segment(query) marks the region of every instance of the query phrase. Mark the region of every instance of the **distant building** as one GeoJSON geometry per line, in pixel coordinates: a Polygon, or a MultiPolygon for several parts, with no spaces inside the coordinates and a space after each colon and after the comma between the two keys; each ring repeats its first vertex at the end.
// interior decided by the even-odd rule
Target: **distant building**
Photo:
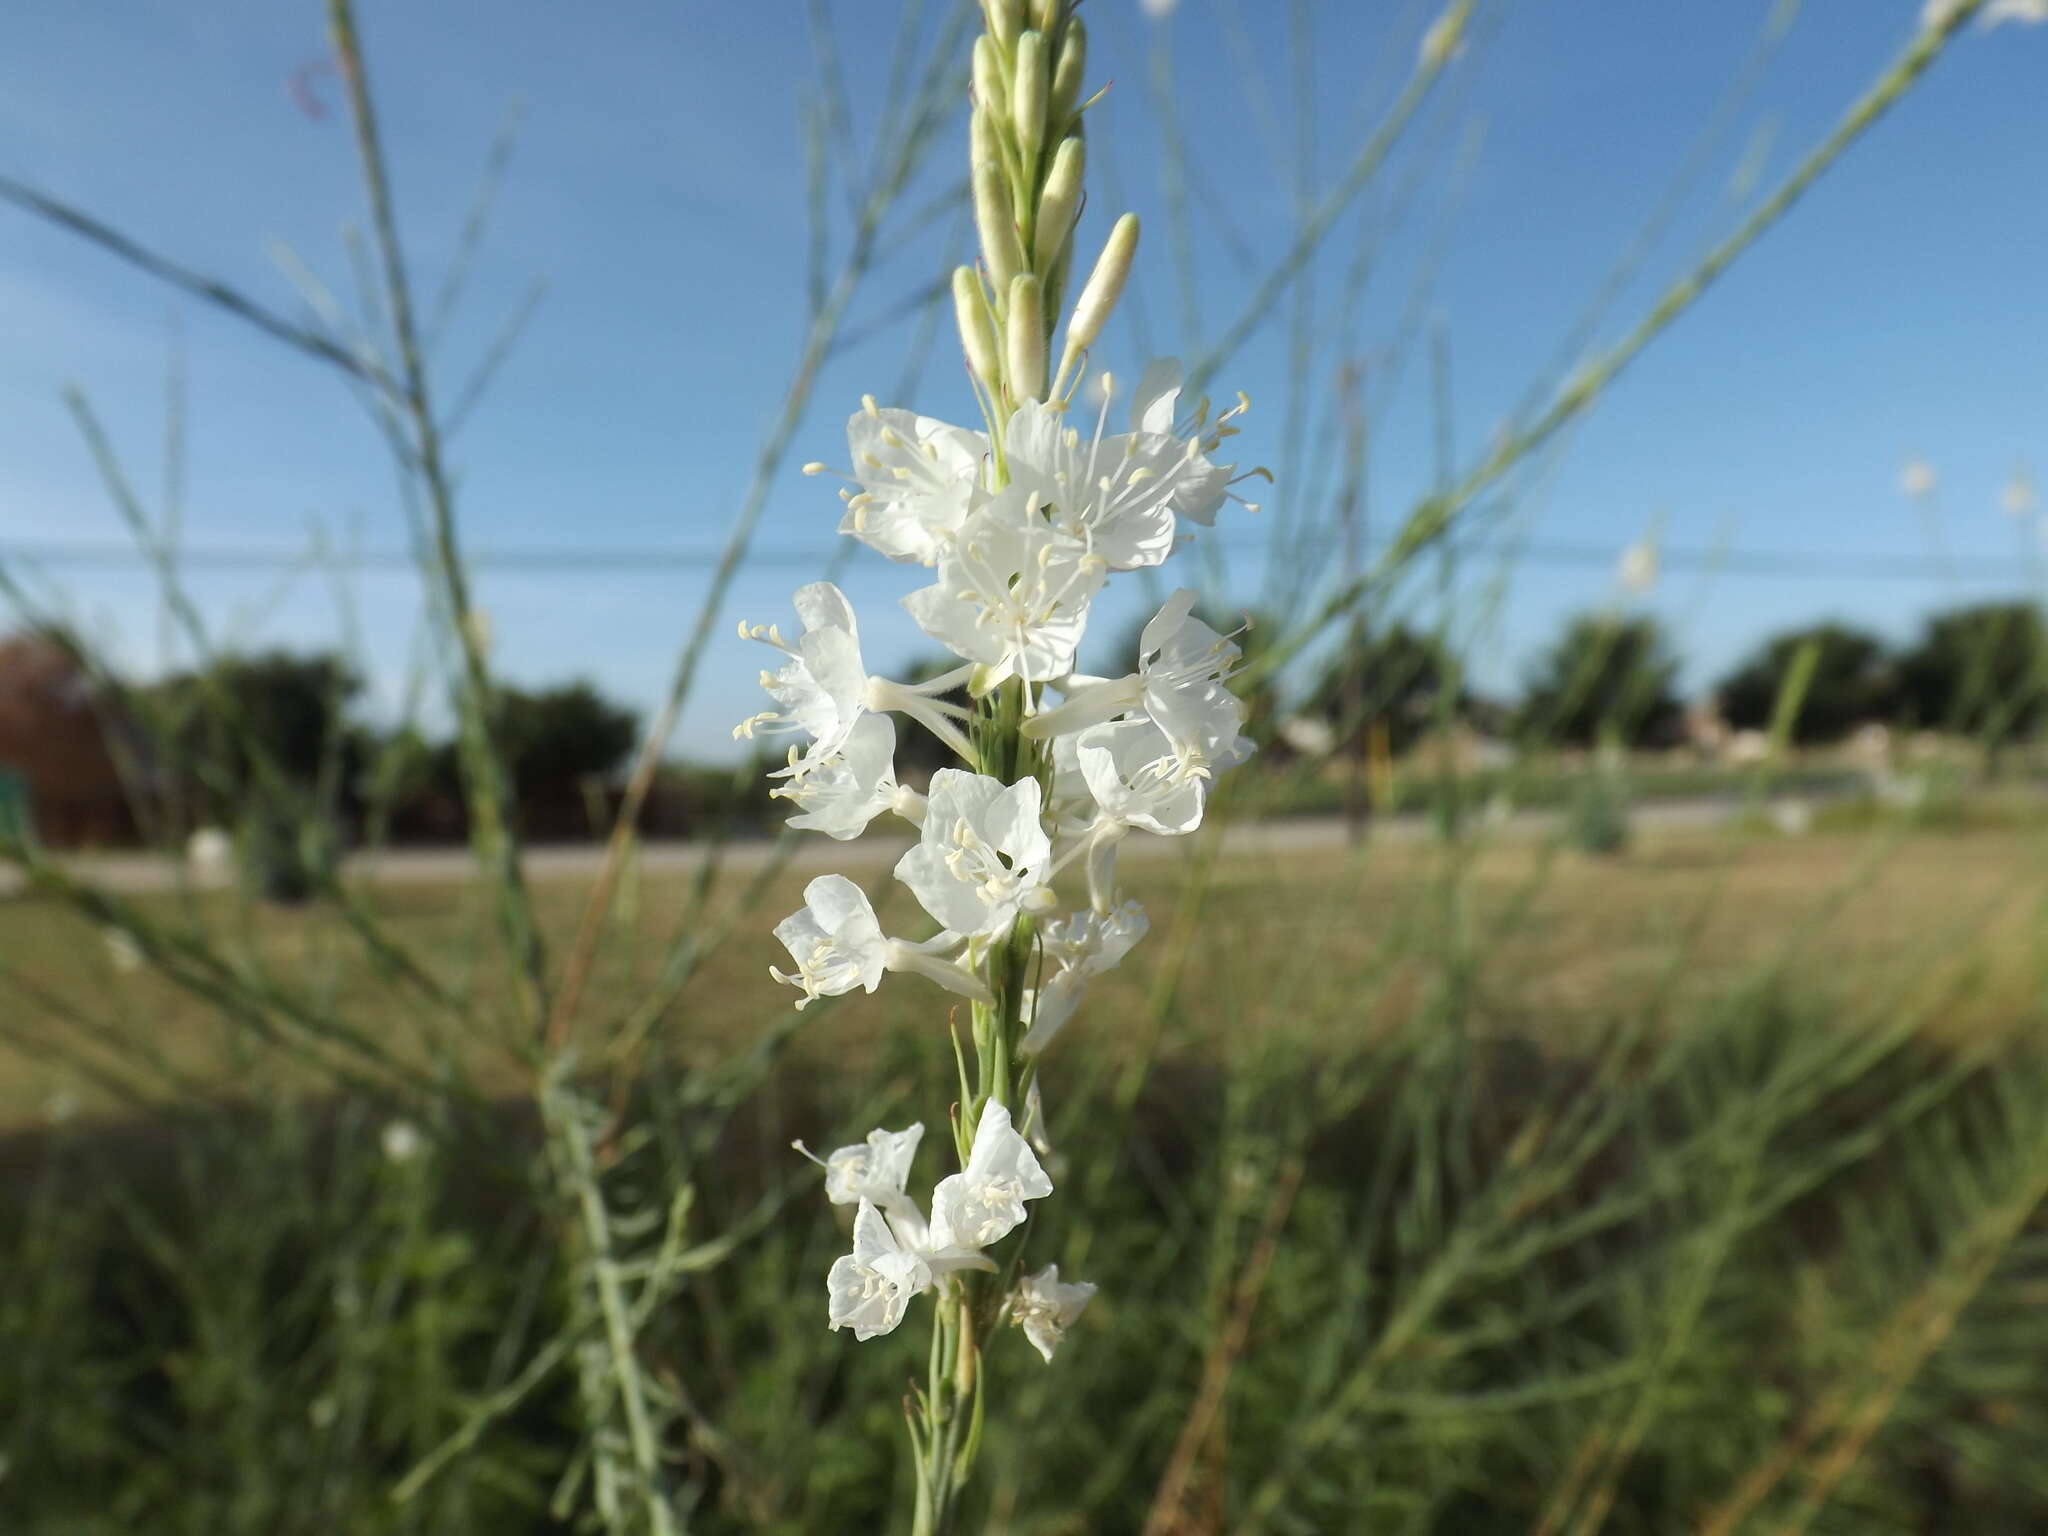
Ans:
{"type": "Polygon", "coordinates": [[[133,823],[121,778],[108,745],[109,723],[88,673],[68,646],[49,636],[19,634],[0,641],[0,768],[9,771],[26,790],[28,823],[36,838],[50,846],[69,847],[125,841],[133,836],[133,823]]]}

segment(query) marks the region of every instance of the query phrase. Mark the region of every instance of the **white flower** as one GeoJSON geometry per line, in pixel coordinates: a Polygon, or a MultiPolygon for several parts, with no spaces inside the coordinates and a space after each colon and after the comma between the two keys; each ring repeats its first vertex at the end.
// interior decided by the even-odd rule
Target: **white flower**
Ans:
{"type": "Polygon", "coordinates": [[[1925,459],[1915,458],[1907,461],[1902,470],[1900,484],[1902,493],[1911,498],[1923,498],[1932,494],[1936,490],[1937,478],[1935,468],[1925,459]]]}
{"type": "Polygon", "coordinates": [[[915,971],[962,995],[984,1002],[991,1000],[985,985],[969,969],[940,957],[939,950],[958,944],[957,936],[947,931],[920,945],[885,937],[865,892],[844,875],[828,874],[813,879],[805,888],[805,907],[777,924],[773,931],[791,955],[796,968],[792,974],[770,967],[770,976],[805,992],[796,1005],[800,1009],[819,997],[842,995],[858,987],[873,993],[885,971],[915,971]]]}
{"type": "Polygon", "coordinates": [[[381,1151],[386,1160],[395,1165],[402,1165],[412,1160],[418,1153],[422,1144],[422,1137],[416,1126],[407,1120],[399,1119],[386,1123],[380,1134],[381,1151]]]}
{"type": "Polygon", "coordinates": [[[940,1181],[933,1193],[930,1243],[934,1250],[980,1250],[1000,1240],[1025,1220],[1024,1202],[1049,1195],[1053,1188],[1026,1139],[1015,1130],[1007,1107],[993,1100],[984,1107],[965,1169],[940,1181]]]}
{"type": "Polygon", "coordinates": [[[1166,836],[1193,832],[1201,823],[1207,791],[1208,769],[1191,765],[1182,755],[1179,747],[1154,720],[1142,718],[1091,726],[1076,738],[1075,753],[1081,772],[1099,808],[1098,820],[1166,836]]]}
{"type": "MultiPolygon", "coordinates": [[[[1209,527],[1226,499],[1233,499],[1229,491],[1234,465],[1215,465],[1205,456],[1238,430],[1231,422],[1249,408],[1248,398],[1240,393],[1237,404],[1210,421],[1206,398],[1187,419],[1176,419],[1183,374],[1177,358],[1155,359],[1143,370],[1134,393],[1132,423],[1135,435],[1151,439],[1168,438],[1176,455],[1186,460],[1175,480],[1171,499],[1176,515],[1209,527]]],[[[1268,479],[1264,470],[1252,472],[1268,479]]],[[[1155,454],[1164,446],[1154,443],[1155,454]]],[[[1258,509],[1247,502],[1248,511],[1258,509]]]]}
{"type": "Polygon", "coordinates": [[[1046,883],[1051,861],[1050,842],[1040,820],[1041,791],[1035,778],[1007,786],[992,777],[943,768],[931,780],[920,841],[896,864],[895,876],[910,888],[926,911],[949,931],[972,937],[1005,933],[1020,913],[1046,911],[1055,901],[1046,883]]]}
{"type": "Polygon", "coordinates": [[[1048,1364],[1066,1331],[1076,1322],[1098,1289],[1093,1283],[1061,1283],[1057,1264],[1048,1264],[1041,1272],[1023,1277],[1009,1303],[1009,1314],[1048,1364]]]}
{"type": "Polygon", "coordinates": [[[1023,1015],[1029,1026],[1019,1048],[1026,1053],[1042,1052],[1074,1013],[1089,980],[1116,967],[1147,932],[1150,924],[1142,907],[1134,901],[1126,901],[1105,911],[1086,910],[1044,925],[1040,932],[1043,959],[1052,972],[1026,1000],[1023,1015]]]}
{"type": "Polygon", "coordinates": [[[863,1340],[890,1332],[899,1324],[911,1298],[930,1287],[937,1275],[964,1269],[995,1270],[995,1264],[980,1253],[927,1241],[928,1229],[909,1198],[898,1196],[897,1208],[885,1214],[875,1201],[860,1199],[853,1227],[853,1252],[836,1260],[828,1273],[828,1320],[831,1328],[851,1328],[863,1340]]]}
{"type": "Polygon", "coordinates": [[[903,1242],[879,1209],[871,1201],[861,1200],[853,1225],[853,1252],[836,1260],[828,1273],[828,1321],[832,1329],[851,1328],[861,1341],[891,1332],[900,1324],[910,1299],[932,1285],[934,1271],[917,1245],[903,1242]]]}
{"type": "Polygon", "coordinates": [[[984,435],[899,409],[878,409],[872,397],[865,397],[863,410],[852,417],[847,428],[854,477],[862,489],[851,496],[839,530],[864,542],[892,559],[931,565],[948,549],[971,510],[978,490],[980,469],[989,447],[984,435]]]}
{"type": "Polygon", "coordinates": [[[2023,467],[2015,470],[2000,492],[2000,505],[2007,514],[2014,517],[2024,517],[2032,513],[2038,505],[2038,495],[2030,473],[2023,467]]]}
{"type": "Polygon", "coordinates": [[[1209,526],[1229,493],[1231,468],[1212,464],[1202,451],[1224,436],[1223,420],[1207,440],[1176,435],[1174,416],[1180,388],[1179,362],[1169,359],[1150,364],[1135,391],[1132,432],[1104,436],[1113,383],[1105,376],[1093,433],[1085,439],[1056,406],[1028,401],[1012,416],[1005,433],[1005,460],[1011,481],[1035,493],[1055,527],[1084,543],[1116,570],[1160,565],[1176,546],[1178,518],[1209,526]]]}
{"type": "Polygon", "coordinates": [[[1276,733],[1286,745],[1305,756],[1321,757],[1330,755],[1336,748],[1336,731],[1328,721],[1318,716],[1298,713],[1279,722],[1276,733]]]}
{"type": "Polygon", "coordinates": [[[1252,744],[1239,734],[1246,714],[1244,704],[1226,687],[1243,655],[1238,645],[1191,613],[1197,593],[1185,587],[1173,593],[1141,633],[1137,671],[1115,680],[1075,677],[1068,680],[1065,702],[1024,722],[1024,734],[1038,738],[1055,737],[1138,712],[1150,717],[1172,742],[1178,775],[1190,777],[1233,765],[1251,755],[1252,744]]]}
{"type": "Polygon", "coordinates": [[[1418,54],[1421,65],[1425,68],[1439,67],[1455,56],[1460,50],[1460,42],[1468,8],[1454,3],[1446,8],[1425,32],[1419,46],[1418,54]]]}
{"type": "Polygon", "coordinates": [[[188,841],[186,851],[187,861],[194,879],[204,883],[226,880],[232,872],[233,844],[227,833],[216,827],[207,826],[194,830],[188,841]]]}
{"type": "Polygon", "coordinates": [[[904,1193],[911,1165],[924,1131],[923,1123],[916,1123],[901,1131],[873,1130],[864,1142],[834,1149],[823,1162],[827,1198],[834,1204],[856,1204],[864,1200],[883,1206],[904,1193]]]}
{"type": "Polygon", "coordinates": [[[1656,586],[1659,572],[1659,559],[1656,544],[1645,540],[1632,543],[1622,551],[1617,564],[1617,578],[1623,589],[1632,594],[1645,595],[1656,586]]]}
{"type": "Polygon", "coordinates": [[[1813,818],[1810,802],[1796,798],[1785,798],[1772,802],[1771,815],[1774,826],[1783,835],[1790,837],[1804,836],[1811,829],[1813,818]]]}
{"type": "Polygon", "coordinates": [[[1058,530],[1041,513],[1036,497],[1020,485],[1010,485],[969,517],[952,549],[939,561],[936,583],[905,596],[902,603],[924,632],[983,669],[989,687],[1014,675],[1040,682],[1068,675],[1085,624],[1088,603],[1105,579],[1106,563],[1083,542],[1058,530]]]}
{"type": "Polygon", "coordinates": [[[970,712],[933,697],[962,682],[964,673],[950,673],[911,688],[867,673],[862,660],[855,612],[839,587],[827,581],[799,587],[792,600],[805,629],[795,644],[787,643],[776,626],[740,624],[741,636],[774,646],[789,658],[779,670],[762,672],[760,682],[783,709],[754,715],[734,728],[734,737],[751,738],[759,731],[808,733],[814,744],[802,758],[793,758],[786,772],[797,777],[837,758],[860,720],[870,711],[900,711],[911,715],[965,756],[972,751],[954,722],[970,712]]]}
{"type": "Polygon", "coordinates": [[[792,756],[791,764],[770,776],[790,779],[770,791],[771,797],[791,799],[800,809],[787,823],[793,829],[822,831],[837,841],[858,837],[874,817],[890,810],[915,823],[923,819],[923,796],[898,784],[892,767],[897,732],[887,715],[863,714],[855,724],[837,753],[812,762],[792,756]]]}
{"type": "Polygon", "coordinates": [[[1100,415],[1094,435],[1085,442],[1056,406],[1029,401],[1013,415],[1006,433],[1006,460],[1013,483],[1032,493],[1054,526],[1118,571],[1158,565],[1173,553],[1176,522],[1171,498],[1181,459],[1173,439],[1150,440],[1136,434],[1102,437],[1100,415]]]}

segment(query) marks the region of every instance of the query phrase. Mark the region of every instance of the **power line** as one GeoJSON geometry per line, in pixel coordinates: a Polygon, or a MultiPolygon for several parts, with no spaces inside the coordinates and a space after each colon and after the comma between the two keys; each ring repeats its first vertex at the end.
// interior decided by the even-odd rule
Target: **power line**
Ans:
{"type": "MultiPolygon", "coordinates": [[[[1937,560],[1927,556],[1894,553],[1852,554],[1706,548],[1660,547],[1657,558],[1662,569],[1736,577],[1905,581],[2010,581],[2027,574],[2013,559],[1937,560]]],[[[567,571],[612,574],[659,574],[715,568],[721,555],[710,549],[648,547],[574,548],[511,547],[476,550],[466,558],[471,570],[557,574],[567,571]]],[[[317,551],[248,544],[202,544],[178,548],[174,560],[181,569],[275,571],[295,567],[350,571],[412,571],[419,565],[414,553],[394,547],[317,551]]],[[[0,540],[0,560],[70,568],[138,568],[156,564],[153,554],[131,544],[108,541],[0,540]]],[[[1614,569],[1620,555],[1617,547],[1582,543],[1530,543],[1508,551],[1508,559],[1546,566],[1614,569]]],[[[776,568],[822,569],[832,557],[830,548],[765,548],[751,552],[749,564],[776,568]]],[[[1236,552],[1267,552],[1269,541],[1258,536],[1220,536],[1212,541],[1236,552]]],[[[1316,558],[1331,538],[1293,540],[1290,551],[1294,558],[1316,558]]],[[[1460,553],[1483,555],[1501,552],[1496,544],[1461,540],[1460,553]]]]}

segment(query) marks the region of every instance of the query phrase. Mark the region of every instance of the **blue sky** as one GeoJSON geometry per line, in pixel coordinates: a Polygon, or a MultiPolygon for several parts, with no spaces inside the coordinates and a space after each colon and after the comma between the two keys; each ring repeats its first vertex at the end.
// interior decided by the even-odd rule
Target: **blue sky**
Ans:
{"type": "MultiPolygon", "coordinates": [[[[802,338],[806,264],[804,116],[818,92],[803,4],[638,0],[575,9],[520,0],[362,1],[361,15],[419,287],[434,293],[497,126],[516,100],[525,115],[487,246],[438,354],[447,399],[536,279],[548,290],[519,347],[457,442],[466,541],[474,551],[711,551],[740,503],[802,338]]],[[[1804,552],[1815,564],[1797,577],[1672,569],[1645,602],[1674,626],[1698,686],[1769,628],[1834,615],[1903,637],[1932,605],[2034,588],[2039,538],[1998,511],[1997,490],[2021,461],[2048,472],[2048,28],[1965,33],[1919,88],[1613,390],[1518,498],[1511,533],[1536,548],[1618,549],[1654,525],[1672,547],[1804,552]],[[1940,470],[1936,526],[1897,489],[1909,454],[1940,470]],[[1893,554],[1921,563],[1915,580],[1874,580],[1857,563],[1893,554]]],[[[1273,504],[1318,476],[1286,426],[1292,397],[1322,420],[1340,353],[1381,371],[1410,311],[1439,317],[1451,351],[1455,432],[1468,454],[1536,383],[1755,55],[1769,5],[1647,6],[1628,0],[1520,0],[1504,6],[1309,273],[1316,352],[1305,374],[1291,365],[1285,304],[1218,376],[1255,399],[1240,447],[1282,477],[1266,512],[1223,529],[1232,602],[1257,601],[1273,504]],[[1370,229],[1387,229],[1354,332],[1338,325],[1343,278],[1370,229]]],[[[124,540],[58,393],[76,385],[105,419],[146,502],[161,506],[166,377],[176,337],[186,370],[185,541],[301,553],[316,526],[334,546],[399,547],[406,528],[379,440],[334,374],[9,207],[0,211],[0,548],[124,540]]],[[[36,6],[16,18],[0,66],[0,170],[76,204],[165,252],[297,313],[280,247],[343,290],[361,201],[318,5],[228,0],[197,7],[36,6]]],[[[1428,6],[1322,0],[1306,35],[1270,0],[1190,0],[1154,23],[1130,0],[1088,0],[1095,80],[1116,80],[1090,131],[1096,172],[1084,246],[1126,205],[1147,221],[1137,291],[1101,360],[1129,372],[1145,350],[1188,351],[1184,312],[1211,336],[1291,238],[1301,142],[1318,192],[1333,182],[1407,70],[1428,6]],[[1188,291],[1178,282],[1155,93],[1168,78],[1197,185],[1188,291]]],[[[1747,158],[1769,188],[1908,39],[1918,0],[1807,0],[1598,334],[1610,340],[1749,203],[1731,183],[1747,158]]],[[[657,698],[706,586],[704,569],[654,563],[602,571],[542,564],[481,573],[502,672],[527,684],[585,675],[642,706],[657,698]]],[[[843,458],[842,421],[863,393],[895,390],[914,325],[905,318],[831,360],[757,535],[770,556],[736,583],[675,747],[720,756],[765,655],[729,636],[736,617],[775,618],[830,554],[838,503],[799,463],[843,458]]],[[[396,711],[420,637],[420,589],[404,571],[359,570],[342,581],[290,569],[195,570],[191,584],[220,634],[249,643],[360,644],[384,713],[396,711]]],[[[1525,560],[1478,643],[1480,683],[1503,688],[1568,610],[1616,597],[1609,563],[1525,560]]],[[[160,624],[151,581],[136,567],[46,560],[39,577],[134,667],[154,665],[160,624]]],[[[1372,426],[1371,515],[1386,528],[1432,475],[1427,377],[1414,360],[1372,426]]],[[[895,6],[845,0],[832,6],[863,149],[888,80],[895,6]]],[[[846,575],[883,670],[927,648],[893,604],[921,575],[865,556],[846,575]]],[[[854,304],[859,331],[941,268],[950,222],[897,245],[854,304]]],[[[945,331],[906,404],[961,419],[969,408],[945,331]]],[[[917,186],[943,192],[962,157],[957,117],[917,186]]],[[[1100,623],[1116,632],[1144,598],[1132,583],[1100,623]]]]}

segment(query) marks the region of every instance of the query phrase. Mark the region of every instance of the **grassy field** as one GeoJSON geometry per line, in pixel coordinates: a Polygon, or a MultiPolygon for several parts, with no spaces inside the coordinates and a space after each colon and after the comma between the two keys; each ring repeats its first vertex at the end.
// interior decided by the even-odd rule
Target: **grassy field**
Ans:
{"type": "MultiPolygon", "coordinates": [[[[1432,845],[1139,866],[1156,932],[1099,990],[1043,1074],[1064,1206],[1049,1236],[1064,1265],[1108,1281],[1076,1349],[1049,1372],[1022,1349],[991,1357],[1011,1426],[989,1456],[991,1531],[2036,1531],[2048,1513],[2037,1457],[2048,1404],[2038,1373],[2048,1238],[2032,1223],[2048,1178],[2048,1073],[2032,1037],[2041,984],[2039,838],[2013,831],[1896,834],[1665,838],[1598,860],[1525,842],[1457,855],[1432,845]]],[[[120,972],[95,929],[28,900],[0,914],[17,1030],[155,1047],[212,1094],[117,1118],[75,1071],[10,1059],[2,1264],[23,1277],[0,1304],[0,1483],[39,1531],[395,1531],[567,1529],[550,1504],[576,1482],[573,1387],[548,1352],[577,1329],[531,1180],[539,1145],[474,887],[389,889],[373,899],[473,1004],[477,1037],[413,1035],[424,1012],[346,952],[327,914],[150,898],[151,919],[211,927],[248,963],[423,1060],[442,1042],[505,1102],[433,1124],[394,1154],[393,1107],[374,1093],[295,1093],[312,1075],[156,978],[120,972]],[[55,1092],[77,1092],[88,1115],[36,1130],[55,1092]]],[[[936,994],[901,985],[796,1015],[768,980],[766,922],[750,915],[658,1015],[635,1017],[691,904],[680,880],[634,887],[596,979],[586,1061],[645,1038],[608,1179],[632,1276],[673,1240],[689,1259],[651,1300],[643,1351],[671,1414],[661,1430],[704,1531],[874,1529],[907,1496],[891,1421],[913,1351],[826,1332],[818,1278],[844,1239],[789,1138],[827,1145],[912,1117],[949,1064],[936,994]]],[[[582,890],[571,882],[538,891],[553,938],[565,937],[582,890]]],[[[786,877],[759,893],[770,915],[794,896],[786,877]]]]}
{"type": "MultiPolygon", "coordinates": [[[[2033,1019],[2048,959],[2026,941],[2036,922],[2043,832],[2006,827],[1940,834],[1651,835],[1617,858],[1591,858],[1535,841],[1499,844],[1458,858],[1426,845],[1137,864],[1134,886],[1154,918],[1153,938],[1129,965],[1098,983],[1105,1006],[1078,1021],[1093,1050],[1128,1051],[1159,1033],[1168,1052],[1203,1052],[1245,1028],[1317,1041],[1362,1037],[1413,1011],[1433,972],[1454,963],[1474,1028],[1568,1048],[1638,1012],[1674,1022],[1705,1001],[1743,987],[1791,988],[1851,1017],[1940,998],[1929,1028],[1965,1036],[2033,1019]],[[1170,950],[1198,904],[1206,919],[1199,945],[1170,950]],[[1156,972],[1169,951],[1179,973],[1169,989],[1156,972]]],[[[473,1002],[475,1031],[419,1035],[419,1017],[319,907],[243,909],[228,897],[139,897],[138,912],[229,941],[255,970],[293,977],[338,1013],[364,1020],[401,1054],[451,1048],[488,1083],[512,1090],[519,1081],[508,994],[481,954],[490,914],[474,885],[372,889],[370,902],[473,1002]]],[[[765,977],[782,952],[765,930],[774,916],[799,904],[803,875],[785,874],[763,887],[751,918],[731,900],[694,909],[684,876],[635,881],[592,985],[593,1052],[629,1039],[688,1061],[710,1061],[782,1021],[790,995],[765,977]],[[740,924],[659,1018],[638,1016],[687,921],[704,931],[740,924]]],[[[17,1030],[62,1032],[65,1017],[89,1016],[119,1038],[155,1048],[197,1080],[234,1070],[221,1049],[219,1010],[148,972],[124,974],[100,932],[56,906],[24,898],[0,909],[0,933],[17,1030]]],[[[937,1029],[942,1011],[914,989],[846,999],[797,1033],[795,1051],[828,1059],[906,1030],[937,1029]]],[[[0,1113],[11,1124],[33,1118],[60,1092],[91,1108],[106,1103],[90,1079],[38,1055],[6,1058],[0,1113]]],[[[538,886],[539,910],[556,949],[567,945],[587,887],[560,879],[538,886]]],[[[867,882],[886,901],[880,869],[867,882]]]]}

